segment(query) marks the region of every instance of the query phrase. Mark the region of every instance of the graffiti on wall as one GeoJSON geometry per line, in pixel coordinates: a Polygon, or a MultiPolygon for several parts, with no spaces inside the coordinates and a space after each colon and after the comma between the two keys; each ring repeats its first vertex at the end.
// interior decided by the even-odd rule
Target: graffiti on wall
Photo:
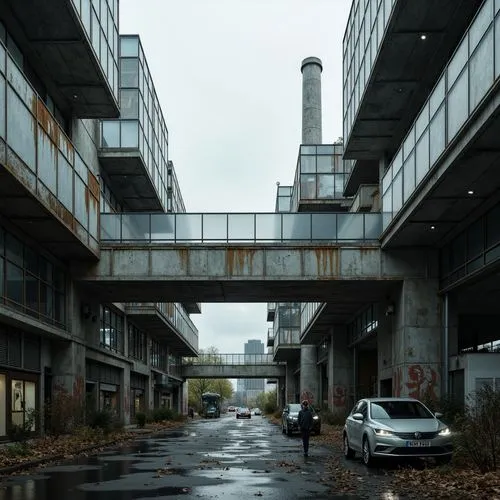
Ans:
{"type": "Polygon", "coordinates": [[[338,407],[345,407],[346,405],[347,394],[347,390],[345,386],[338,385],[333,387],[333,406],[338,407]]]}
{"type": "Polygon", "coordinates": [[[307,400],[309,404],[313,404],[314,402],[314,396],[312,392],[306,389],[301,392],[300,399],[301,402],[305,400],[307,400]]]}
{"type": "Polygon", "coordinates": [[[438,374],[436,370],[430,366],[422,365],[410,365],[408,368],[408,381],[406,384],[409,396],[418,399],[431,399],[436,400],[438,397],[437,393],[438,385],[438,374]]]}

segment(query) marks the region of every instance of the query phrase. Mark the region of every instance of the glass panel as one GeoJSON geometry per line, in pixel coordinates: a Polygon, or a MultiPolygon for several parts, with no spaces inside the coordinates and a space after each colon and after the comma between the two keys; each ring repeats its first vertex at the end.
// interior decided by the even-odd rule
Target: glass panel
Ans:
{"type": "Polygon", "coordinates": [[[465,36],[461,44],[455,53],[448,67],[448,89],[450,89],[468,60],[468,36],[465,36]]]}
{"type": "Polygon", "coordinates": [[[382,232],[382,223],[381,219],[377,213],[372,214],[366,213],[368,214],[364,214],[364,219],[365,233],[364,238],[370,240],[378,240],[382,232]]]}
{"type": "Polygon", "coordinates": [[[335,156],[332,155],[328,156],[317,156],[317,172],[320,173],[330,173],[334,170],[333,167],[334,161],[334,157],[335,156]]]}
{"type": "Polygon", "coordinates": [[[432,117],[443,101],[445,97],[445,75],[443,75],[434,89],[430,98],[429,104],[430,110],[430,117],[432,117]]]}
{"type": "Polygon", "coordinates": [[[23,426],[24,422],[24,406],[25,408],[24,398],[23,381],[19,380],[11,380],[11,398],[12,402],[11,407],[12,425],[23,426]]]}
{"type": "Polygon", "coordinates": [[[317,214],[312,214],[312,241],[323,240],[327,240],[336,241],[337,237],[337,223],[336,214],[319,214],[315,213],[317,214]]]}
{"type": "Polygon", "coordinates": [[[447,114],[448,112],[448,143],[452,140],[463,124],[468,116],[468,73],[467,68],[458,79],[454,87],[450,91],[448,97],[447,114]]]}
{"type": "Polygon", "coordinates": [[[38,126],[38,174],[39,178],[54,195],[57,193],[56,187],[57,175],[57,171],[56,156],[58,151],[56,146],[44,132],[42,128],[38,126]]]}
{"type": "MultiPolygon", "coordinates": [[[[171,241],[175,239],[175,215],[159,214],[151,214],[151,238],[156,241],[158,240],[171,241]]],[[[102,218],[101,223],[102,225],[102,218]]]]}
{"type": "Polygon", "coordinates": [[[101,240],[109,240],[120,241],[120,234],[121,230],[120,225],[120,216],[112,214],[101,214],[100,218],[101,228],[101,240]]]}
{"type": "Polygon", "coordinates": [[[490,29],[481,42],[476,51],[472,56],[470,60],[470,71],[472,76],[470,83],[470,102],[471,110],[475,109],[481,100],[492,85],[494,72],[493,63],[493,29],[490,29]]]}
{"type": "Polygon", "coordinates": [[[404,159],[406,159],[413,149],[415,144],[415,130],[413,127],[404,141],[403,146],[404,159]]]}
{"type": "Polygon", "coordinates": [[[392,212],[392,189],[388,189],[384,195],[383,196],[383,227],[384,231],[385,229],[389,224],[391,222],[393,213],[392,212]]]}
{"type": "Polygon", "coordinates": [[[53,317],[54,312],[53,301],[54,303],[53,291],[52,287],[42,282],[40,284],[40,313],[49,318],[53,317]]]}
{"type": "MultiPolygon", "coordinates": [[[[5,114],[6,110],[5,89],[5,78],[0,75],[0,137],[5,139],[5,114]]],[[[0,49],[0,60],[2,56],[0,49]]],[[[1,68],[1,62],[0,65],[1,68]]]]}
{"type": "Polygon", "coordinates": [[[9,145],[33,172],[36,170],[35,161],[36,152],[35,145],[35,128],[36,126],[34,118],[9,85],[7,91],[7,141],[9,145]]]}
{"type": "Polygon", "coordinates": [[[57,179],[58,183],[58,198],[70,212],[73,212],[73,171],[70,165],[61,153],[59,153],[58,170],[58,175],[57,179]]]}
{"type": "Polygon", "coordinates": [[[228,236],[231,241],[253,241],[255,238],[255,219],[254,214],[229,214],[228,225],[228,236]]]}
{"type": "Polygon", "coordinates": [[[122,88],[126,87],[130,87],[137,88],[139,84],[139,63],[138,59],[121,59],[120,64],[120,82],[122,88]]]}
{"type": "Polygon", "coordinates": [[[305,200],[311,200],[316,199],[316,175],[300,175],[300,199],[305,200]]]}
{"type": "Polygon", "coordinates": [[[415,126],[416,140],[418,141],[419,138],[424,131],[426,127],[429,122],[429,103],[427,102],[420,113],[420,114],[416,121],[415,126]]]}
{"type": "Polygon", "coordinates": [[[311,214],[301,214],[296,213],[292,214],[283,214],[283,240],[296,240],[311,241],[311,214]]]}
{"type": "Polygon", "coordinates": [[[332,174],[328,175],[329,174],[317,175],[318,187],[318,199],[334,199],[336,194],[335,189],[335,179],[337,176],[332,174]]]}
{"type": "Polygon", "coordinates": [[[266,214],[256,213],[256,241],[281,241],[281,214],[266,214]]]}
{"type": "Polygon", "coordinates": [[[315,173],[316,169],[316,156],[301,156],[300,165],[301,166],[300,171],[303,173],[315,173]]]}
{"type": "MultiPolygon", "coordinates": [[[[498,16],[495,20],[495,46],[496,50],[495,51],[495,79],[499,77],[500,75],[500,50],[496,49],[500,46],[500,16],[498,16]]],[[[500,0],[497,0],[499,3],[500,5],[500,0]]]]}
{"type": "Polygon", "coordinates": [[[138,121],[121,121],[121,148],[131,148],[138,149],[138,121]]]}
{"type": "Polygon", "coordinates": [[[493,0],[485,0],[480,10],[471,26],[469,30],[469,53],[471,55],[489,26],[493,18],[493,0]]]}
{"type": "Polygon", "coordinates": [[[406,202],[413,193],[415,189],[415,154],[413,151],[407,159],[404,165],[403,190],[403,202],[406,202]]]}
{"type": "Polygon", "coordinates": [[[429,134],[428,129],[417,144],[416,149],[416,185],[418,185],[427,173],[429,169],[429,134]]]}
{"type": "Polygon", "coordinates": [[[7,261],[6,266],[6,279],[5,294],[7,298],[13,301],[18,304],[23,304],[24,300],[23,279],[23,270],[19,267],[7,261]]]}
{"type": "Polygon", "coordinates": [[[102,121],[102,147],[106,148],[120,148],[120,121],[102,121]]]}
{"type": "Polygon", "coordinates": [[[346,214],[338,213],[337,216],[337,226],[338,240],[358,240],[363,238],[363,214],[346,214]]]}
{"type": "Polygon", "coordinates": [[[203,226],[203,241],[227,241],[227,214],[203,214],[202,218],[203,226]]]}
{"type": "Polygon", "coordinates": [[[121,110],[120,118],[125,119],[134,119],[139,117],[139,93],[138,89],[125,89],[120,91],[120,112],[121,110]]]}
{"type": "Polygon", "coordinates": [[[177,241],[195,241],[200,242],[202,234],[202,214],[176,214],[176,237],[177,241]]]}
{"type": "Polygon", "coordinates": [[[87,229],[88,224],[88,220],[86,208],[86,188],[84,182],[77,176],[75,176],[75,216],[82,226],[87,229]]]}
{"type": "Polygon", "coordinates": [[[437,112],[432,121],[429,129],[430,133],[430,165],[433,165],[445,148],[445,107],[446,106],[442,105],[441,109],[437,112]]]}
{"type": "Polygon", "coordinates": [[[25,303],[28,308],[35,312],[38,312],[39,298],[39,291],[38,286],[39,282],[37,278],[29,273],[26,273],[25,289],[26,295],[26,299],[25,303]]]}
{"type": "Polygon", "coordinates": [[[138,57],[139,48],[138,37],[125,37],[121,36],[120,39],[120,57],[138,57]]]}
{"type": "Polygon", "coordinates": [[[13,236],[9,233],[6,233],[5,244],[5,253],[7,258],[11,261],[17,264],[22,267],[24,265],[23,254],[23,246],[22,242],[13,236]]]}
{"type": "MultiPolygon", "coordinates": [[[[25,419],[27,419],[32,411],[36,410],[36,384],[33,382],[25,381],[24,401],[25,419]]],[[[33,419],[33,423],[30,430],[35,432],[35,425],[36,419],[33,419]]]]}
{"type": "Polygon", "coordinates": [[[403,202],[402,178],[402,170],[394,178],[392,191],[393,195],[393,210],[395,214],[401,209],[403,202]]]}
{"type": "Polygon", "coordinates": [[[148,241],[150,239],[149,228],[149,214],[129,214],[125,215],[122,215],[122,240],[144,240],[148,241]]]}

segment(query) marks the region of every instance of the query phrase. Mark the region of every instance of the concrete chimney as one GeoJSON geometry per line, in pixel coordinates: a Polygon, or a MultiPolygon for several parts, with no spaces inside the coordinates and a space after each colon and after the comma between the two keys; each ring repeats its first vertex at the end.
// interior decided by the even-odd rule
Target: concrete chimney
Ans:
{"type": "Polygon", "coordinates": [[[322,144],[322,121],[321,98],[321,83],[322,63],[320,59],[315,57],[308,57],[302,61],[301,70],[303,76],[302,129],[302,144],[322,144]]]}

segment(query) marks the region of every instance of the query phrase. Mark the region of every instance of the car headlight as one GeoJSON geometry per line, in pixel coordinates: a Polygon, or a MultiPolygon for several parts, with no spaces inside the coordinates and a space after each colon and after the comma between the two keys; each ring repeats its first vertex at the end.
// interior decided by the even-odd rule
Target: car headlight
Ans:
{"type": "Polygon", "coordinates": [[[392,432],[382,429],[376,428],[375,427],[374,432],[377,436],[392,436],[393,434],[392,432]]]}
{"type": "Polygon", "coordinates": [[[313,420],[317,420],[320,418],[317,416],[313,416],[313,420]]]}
{"type": "Polygon", "coordinates": [[[297,421],[297,417],[291,417],[292,422],[293,421],[297,421]]]}
{"type": "Polygon", "coordinates": [[[447,436],[451,434],[451,430],[447,427],[442,429],[439,431],[439,436],[447,436]]]}

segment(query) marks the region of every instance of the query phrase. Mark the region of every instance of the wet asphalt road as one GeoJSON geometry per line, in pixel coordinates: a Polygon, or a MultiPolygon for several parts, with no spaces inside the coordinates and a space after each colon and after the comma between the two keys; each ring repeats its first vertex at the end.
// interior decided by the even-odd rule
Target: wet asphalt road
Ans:
{"type": "Polygon", "coordinates": [[[329,487],[319,481],[330,453],[327,448],[311,445],[309,458],[303,457],[300,437],[287,437],[282,434],[280,428],[269,423],[265,418],[253,416],[250,420],[236,420],[233,413],[214,420],[197,420],[190,422],[180,431],[172,431],[159,436],[138,441],[126,447],[105,452],[93,457],[82,457],[72,462],[43,468],[30,475],[14,476],[0,483],[0,500],[123,500],[156,498],[245,499],[262,497],[272,499],[309,499],[344,498],[329,493],[329,487]]]}
{"type": "Polygon", "coordinates": [[[32,473],[4,478],[0,481],[0,500],[111,500],[196,498],[201,499],[253,499],[261,497],[274,500],[311,499],[378,499],[389,500],[408,498],[392,494],[390,484],[390,471],[394,466],[371,469],[364,467],[360,460],[346,461],[339,450],[316,445],[313,437],[308,457],[303,456],[300,435],[288,437],[282,434],[280,427],[270,424],[266,418],[254,415],[250,420],[237,420],[233,413],[214,420],[197,419],[189,422],[180,430],[169,431],[151,438],[145,438],[127,446],[106,451],[96,456],[82,457],[63,464],[46,466],[32,473]],[[331,467],[338,470],[332,477],[331,467]],[[323,480],[329,476],[329,483],[323,480]]]}

